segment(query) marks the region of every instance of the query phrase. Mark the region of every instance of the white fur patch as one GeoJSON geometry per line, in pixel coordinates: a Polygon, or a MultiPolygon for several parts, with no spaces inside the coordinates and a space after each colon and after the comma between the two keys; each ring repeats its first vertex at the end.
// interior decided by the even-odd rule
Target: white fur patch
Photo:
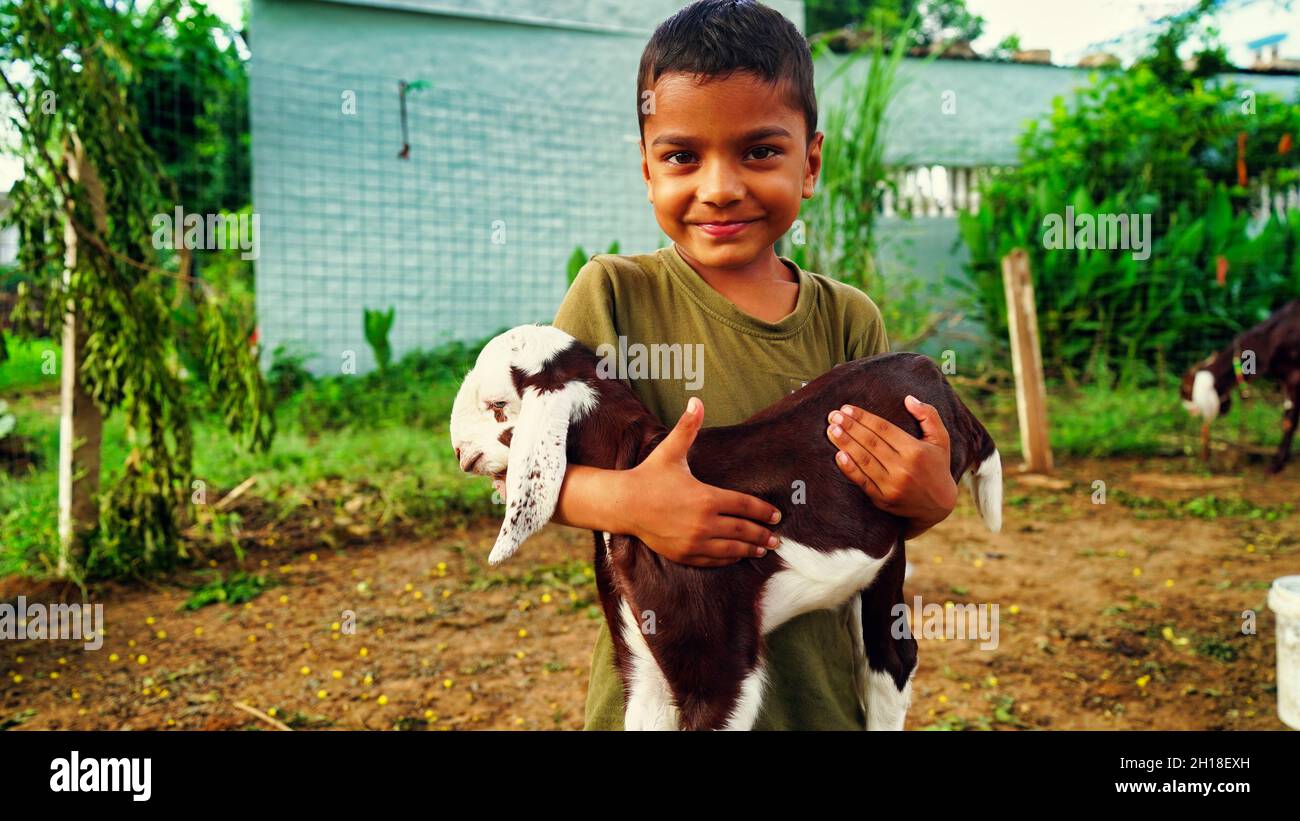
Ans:
{"type": "Polygon", "coordinates": [[[758,716],[766,683],[765,669],[760,660],[759,666],[745,677],[736,703],[724,728],[728,730],[749,730],[753,728],[758,716]]]}
{"type": "Polygon", "coordinates": [[[624,730],[677,730],[679,725],[678,712],[664,674],[651,653],[638,621],[628,601],[623,599],[620,606],[621,634],[631,656],[631,674],[628,681],[629,694],[624,717],[624,730]]]}
{"type": "Polygon", "coordinates": [[[868,669],[862,623],[862,602],[860,594],[851,598],[847,616],[849,632],[853,643],[853,674],[856,694],[864,716],[868,716],[868,669]]]}
{"type": "Polygon", "coordinates": [[[761,633],[766,634],[798,615],[822,609],[837,608],[859,591],[869,586],[888,557],[873,558],[859,550],[847,549],[828,552],[818,550],[784,538],[775,550],[786,566],[768,579],[761,593],[761,633]]]}
{"type": "Polygon", "coordinates": [[[1001,461],[999,452],[995,449],[976,469],[968,482],[974,502],[983,520],[990,531],[996,533],[1000,531],[1002,515],[1002,495],[1003,489],[1001,461]]]}
{"type": "Polygon", "coordinates": [[[521,369],[525,374],[532,375],[537,373],[557,354],[569,346],[575,340],[572,336],[556,327],[540,325],[522,325],[507,331],[498,338],[505,337],[506,345],[511,353],[510,360],[512,365],[521,369]]]}
{"type": "Polygon", "coordinates": [[[907,712],[910,706],[913,679],[915,675],[914,667],[902,690],[898,689],[892,676],[884,671],[870,671],[868,696],[867,729],[873,731],[903,730],[907,712]]]}
{"type": "Polygon", "coordinates": [[[1221,399],[1216,390],[1213,373],[1202,369],[1195,374],[1192,390],[1192,403],[1199,414],[1207,423],[1212,421],[1218,416],[1221,399]]]}

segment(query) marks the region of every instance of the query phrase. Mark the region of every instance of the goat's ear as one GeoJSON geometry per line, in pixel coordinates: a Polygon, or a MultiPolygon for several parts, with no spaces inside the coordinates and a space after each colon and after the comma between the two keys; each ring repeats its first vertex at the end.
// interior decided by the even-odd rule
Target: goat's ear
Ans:
{"type": "Polygon", "coordinates": [[[567,390],[539,393],[532,387],[525,391],[512,435],[506,481],[507,508],[498,537],[489,557],[489,563],[495,565],[511,557],[525,540],[548,522],[554,511],[567,466],[566,453],[572,398],[567,390]]]}

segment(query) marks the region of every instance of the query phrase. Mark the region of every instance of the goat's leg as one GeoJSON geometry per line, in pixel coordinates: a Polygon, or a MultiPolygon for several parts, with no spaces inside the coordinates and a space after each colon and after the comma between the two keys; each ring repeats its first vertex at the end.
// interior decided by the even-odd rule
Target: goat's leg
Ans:
{"type": "Polygon", "coordinates": [[[865,703],[868,730],[902,730],[911,699],[912,681],[917,663],[917,645],[909,629],[896,638],[893,626],[899,617],[897,607],[903,603],[903,581],[906,563],[902,539],[891,553],[872,585],[860,593],[861,633],[865,657],[860,667],[859,680],[863,686],[862,698],[865,703]]]}
{"type": "Polygon", "coordinates": [[[1285,398],[1283,419],[1282,423],[1283,435],[1279,448],[1268,470],[1269,473],[1277,473],[1281,471],[1289,459],[1292,443],[1300,417],[1300,385],[1289,382],[1283,382],[1283,389],[1285,398]]]}

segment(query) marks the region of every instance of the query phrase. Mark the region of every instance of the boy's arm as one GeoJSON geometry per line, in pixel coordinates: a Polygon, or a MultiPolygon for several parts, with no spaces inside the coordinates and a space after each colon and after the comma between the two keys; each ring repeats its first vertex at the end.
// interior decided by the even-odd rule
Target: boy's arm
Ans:
{"type": "MultiPolygon", "coordinates": [[[[915,538],[945,519],[956,506],[957,488],[950,474],[950,440],[942,419],[934,407],[909,396],[903,404],[921,424],[923,437],[919,441],[886,420],[859,407],[848,405],[828,415],[827,437],[837,446],[836,463],[841,472],[863,490],[877,507],[909,520],[903,538],[915,538]]],[[[865,309],[859,313],[859,322],[850,324],[849,359],[855,359],[890,351],[883,319],[877,306],[864,295],[865,309]]]]}
{"type": "Polygon", "coordinates": [[[628,471],[607,470],[576,464],[568,464],[552,520],[558,523],[577,528],[621,534],[631,534],[633,529],[630,520],[624,514],[627,509],[616,502],[623,494],[618,486],[628,471]]]}
{"type": "MultiPolygon", "coordinates": [[[[761,556],[776,542],[770,529],[758,522],[775,523],[780,515],[774,507],[758,498],[700,483],[690,473],[685,457],[704,419],[701,402],[692,400],[669,436],[635,469],[616,471],[571,464],[566,471],[552,520],[574,527],[636,536],[659,554],[673,561],[700,566],[726,565],[748,556],[761,556]]],[[[594,351],[602,344],[617,345],[613,283],[602,262],[594,257],[579,271],[552,323],[594,351]]]]}

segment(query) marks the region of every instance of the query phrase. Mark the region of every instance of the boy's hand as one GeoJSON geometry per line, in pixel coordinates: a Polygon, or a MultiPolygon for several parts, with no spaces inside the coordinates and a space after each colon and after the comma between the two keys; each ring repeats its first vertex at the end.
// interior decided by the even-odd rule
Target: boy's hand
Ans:
{"type": "Polygon", "coordinates": [[[627,524],[625,531],[637,537],[658,554],[672,561],[700,567],[725,566],[744,558],[762,556],[777,543],[768,526],[779,521],[779,511],[767,502],[749,495],[701,483],[689,472],[687,454],[703,422],[702,402],[692,397],[683,415],[673,430],[641,464],[627,471],[620,471],[620,488],[616,495],[627,524]]]}
{"type": "Polygon", "coordinates": [[[862,488],[876,506],[885,511],[910,520],[904,538],[912,538],[945,519],[956,505],[957,487],[950,474],[950,442],[948,433],[937,410],[909,395],[905,400],[905,407],[921,424],[923,438],[919,440],[886,420],[859,407],[847,405],[829,414],[827,436],[838,449],[836,464],[850,481],[862,488]]]}

